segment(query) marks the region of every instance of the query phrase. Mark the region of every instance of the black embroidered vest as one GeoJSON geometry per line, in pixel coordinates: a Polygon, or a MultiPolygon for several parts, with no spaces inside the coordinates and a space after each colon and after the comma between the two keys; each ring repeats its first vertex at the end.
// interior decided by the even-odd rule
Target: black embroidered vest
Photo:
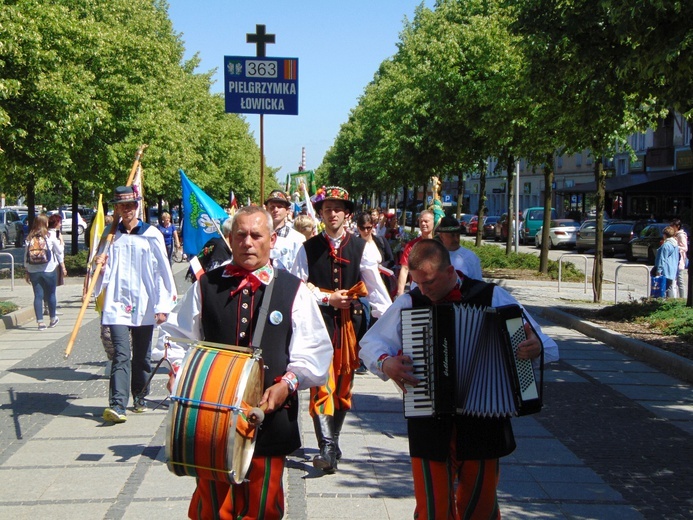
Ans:
{"type": "MultiPolygon", "coordinates": [[[[238,286],[239,278],[223,277],[224,266],[204,273],[200,280],[202,301],[201,322],[204,338],[208,341],[249,347],[257,322],[258,314],[267,286],[261,285],[255,293],[244,289],[230,298],[230,292],[238,286]]],[[[298,278],[283,270],[275,270],[274,285],[261,344],[262,358],[265,365],[263,390],[272,385],[276,377],[284,374],[289,360],[289,349],[292,333],[291,314],[294,298],[301,282],[298,278]],[[268,318],[274,311],[281,313],[281,321],[275,325],[268,318]]],[[[255,446],[255,454],[262,456],[288,455],[301,445],[298,423],[298,401],[295,394],[287,401],[287,406],[267,415],[258,433],[255,446]]]]}
{"type": "MultiPolygon", "coordinates": [[[[336,251],[336,256],[347,261],[336,261],[330,254],[330,245],[327,238],[322,234],[317,235],[304,242],[304,247],[306,251],[309,272],[308,281],[317,287],[333,291],[344,289],[348,290],[361,280],[360,267],[361,260],[366,243],[359,237],[347,233],[336,251]]],[[[329,306],[320,305],[320,309],[334,348],[341,348],[339,332],[341,325],[341,311],[329,306]]],[[[356,336],[360,339],[366,331],[366,321],[363,317],[362,304],[354,303],[351,309],[351,316],[356,336]]]]}

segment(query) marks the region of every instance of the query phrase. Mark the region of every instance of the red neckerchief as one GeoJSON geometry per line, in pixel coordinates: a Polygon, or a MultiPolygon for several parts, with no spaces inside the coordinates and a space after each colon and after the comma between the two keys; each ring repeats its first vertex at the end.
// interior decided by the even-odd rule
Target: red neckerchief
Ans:
{"type": "Polygon", "coordinates": [[[242,279],[237,288],[231,291],[230,296],[234,296],[245,287],[249,286],[252,292],[255,292],[260,286],[262,282],[254,274],[254,273],[236,265],[232,264],[228,264],[225,268],[224,274],[228,276],[242,278],[242,279]]]}
{"type": "MultiPolygon", "coordinates": [[[[334,261],[338,263],[341,262],[345,264],[349,264],[350,260],[342,258],[337,255],[337,251],[332,244],[332,240],[329,235],[325,232],[323,232],[326,240],[330,249],[329,256],[334,259],[334,261]]],[[[348,239],[346,231],[345,231],[341,238],[340,247],[348,239]]]]}
{"type": "Polygon", "coordinates": [[[462,281],[458,272],[458,278],[457,282],[455,286],[442,300],[444,302],[450,302],[457,303],[462,300],[461,287],[462,281]]]}

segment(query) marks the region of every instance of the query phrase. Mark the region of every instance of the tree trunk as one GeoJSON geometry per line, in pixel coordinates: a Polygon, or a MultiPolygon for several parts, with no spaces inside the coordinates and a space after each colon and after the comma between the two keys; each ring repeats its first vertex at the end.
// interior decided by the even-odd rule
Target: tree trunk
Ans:
{"type": "Polygon", "coordinates": [[[458,174],[457,197],[457,204],[456,217],[458,221],[461,217],[462,211],[463,200],[464,194],[464,179],[462,173],[458,174]]]}
{"type": "MultiPolygon", "coordinates": [[[[691,276],[691,251],[690,249],[685,253],[688,257],[688,294],[686,297],[686,307],[693,307],[693,295],[691,294],[693,291],[693,279],[691,276]]],[[[689,222],[689,226],[692,226],[690,229],[693,229],[693,215],[693,211],[691,211],[691,222],[689,222]]],[[[688,144],[691,148],[691,152],[693,152],[693,140],[692,138],[688,144]]],[[[693,189],[691,195],[691,210],[693,210],[693,189]]],[[[693,128],[693,121],[689,121],[688,124],[689,127],[693,128]]]]}
{"type": "Polygon", "coordinates": [[[36,179],[35,175],[33,171],[31,171],[28,176],[29,177],[27,185],[27,199],[26,201],[28,209],[29,224],[30,228],[33,224],[34,219],[36,215],[35,208],[35,189],[36,179]]]}
{"type": "MultiPolygon", "coordinates": [[[[553,163],[553,154],[547,154],[545,159],[544,174],[544,184],[545,184],[543,205],[544,207],[544,215],[542,229],[542,233],[540,259],[540,272],[544,274],[548,274],[548,266],[549,260],[548,255],[549,231],[551,219],[552,199],[552,188],[554,176],[553,163]]],[[[536,242],[536,234],[535,236],[535,244],[536,242]]]]}
{"type": "MultiPolygon", "coordinates": [[[[406,216],[408,196],[408,188],[405,184],[405,186],[403,186],[403,198],[402,202],[403,206],[401,218],[401,226],[404,231],[406,224],[406,216]]],[[[395,206],[395,212],[397,207],[398,206],[395,206]]]]}
{"type": "Polygon", "coordinates": [[[508,158],[506,165],[507,177],[507,195],[508,199],[507,206],[507,215],[506,222],[508,233],[507,231],[506,244],[506,254],[509,254],[512,250],[513,236],[514,208],[515,176],[515,159],[511,154],[508,158]]]}
{"type": "Polygon", "coordinates": [[[476,238],[475,244],[478,248],[481,244],[482,239],[481,238],[483,231],[483,217],[486,209],[485,205],[487,197],[486,196],[486,172],[482,171],[480,176],[479,193],[479,201],[478,218],[476,238]]]}
{"type": "Polygon", "coordinates": [[[605,201],[606,183],[606,173],[603,167],[603,163],[600,156],[595,162],[596,200],[596,239],[593,271],[592,275],[593,301],[600,304],[602,296],[603,272],[603,254],[604,250],[603,243],[603,238],[604,224],[603,217],[605,201]]]}
{"type": "Polygon", "coordinates": [[[78,206],[79,190],[77,180],[72,180],[71,185],[71,196],[72,202],[71,206],[72,210],[72,230],[71,251],[71,255],[75,255],[78,253],[79,243],[78,214],[78,206]]]}

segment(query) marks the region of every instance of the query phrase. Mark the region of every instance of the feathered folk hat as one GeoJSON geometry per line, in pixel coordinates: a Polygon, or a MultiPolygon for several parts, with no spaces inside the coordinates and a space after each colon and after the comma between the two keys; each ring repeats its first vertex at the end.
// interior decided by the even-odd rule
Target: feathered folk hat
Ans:
{"type": "Polygon", "coordinates": [[[274,190],[268,196],[264,203],[266,206],[270,202],[275,202],[283,204],[287,207],[291,206],[291,202],[288,195],[282,191],[278,190],[274,190]]]}
{"type": "Polygon", "coordinates": [[[350,213],[353,213],[354,207],[354,203],[350,201],[348,192],[343,188],[335,186],[324,187],[324,198],[315,202],[314,207],[316,211],[320,211],[324,202],[328,200],[332,200],[341,201],[345,203],[346,210],[350,213]]]}

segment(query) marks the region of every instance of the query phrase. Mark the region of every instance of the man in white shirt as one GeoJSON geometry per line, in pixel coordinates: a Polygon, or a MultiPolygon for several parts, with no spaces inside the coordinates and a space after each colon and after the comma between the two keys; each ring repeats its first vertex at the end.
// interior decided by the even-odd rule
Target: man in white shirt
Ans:
{"type": "MultiPolygon", "coordinates": [[[[234,216],[230,237],[233,254],[232,262],[207,271],[190,288],[162,330],[165,335],[245,347],[261,347],[265,367],[263,377],[264,393],[259,403],[247,403],[252,406],[266,404],[266,418],[257,435],[250,467],[242,484],[236,484],[199,478],[188,511],[189,518],[282,518],[284,504],[282,478],[286,456],[300,447],[297,390],[325,383],[333,352],[331,343],[313,295],[301,281],[284,270],[274,268],[269,260],[271,248],[275,239],[270,215],[258,206],[244,206],[234,216]]],[[[172,342],[167,355],[174,372],[178,372],[186,351],[183,345],[172,342]]]]}
{"type": "Polygon", "coordinates": [[[443,217],[435,231],[437,237],[449,252],[451,262],[456,271],[460,271],[467,277],[479,280],[483,279],[480,261],[477,255],[472,251],[460,245],[461,233],[461,226],[457,219],[450,216],[443,217]]]}
{"type": "Polygon", "coordinates": [[[298,251],[305,240],[305,236],[292,228],[288,221],[289,212],[292,204],[288,196],[280,190],[276,190],[271,192],[265,202],[265,207],[272,217],[273,225],[277,238],[271,253],[272,264],[275,268],[290,271],[298,251]]]}
{"type": "Polygon", "coordinates": [[[154,325],[159,325],[165,322],[176,301],[177,293],[162,234],[154,227],[138,219],[137,214],[140,197],[134,186],[122,186],[115,189],[114,213],[120,220],[113,240],[106,251],[96,256],[94,262],[104,265],[103,274],[95,288],[95,294],[105,293],[102,311],[102,325],[109,326],[114,352],[111,368],[109,390],[109,407],[104,410],[103,417],[107,422],[120,423],[127,421],[126,408],[131,393],[134,403],[133,411],[138,413],[146,410],[147,383],[151,372],[151,345],[154,325]]]}
{"type": "MultiPolygon", "coordinates": [[[[499,474],[499,458],[511,454],[516,446],[510,418],[496,415],[482,416],[457,414],[449,416],[406,418],[416,505],[414,519],[425,515],[427,511],[450,511],[448,518],[500,518],[497,493],[499,474]]],[[[437,240],[422,240],[413,247],[410,258],[411,276],[419,287],[398,298],[361,340],[361,356],[369,370],[383,380],[390,379],[406,394],[420,383],[421,372],[415,372],[412,359],[402,353],[402,310],[448,302],[463,302],[468,304],[495,308],[518,303],[509,293],[500,287],[460,275],[450,263],[448,253],[437,240]]],[[[559,359],[557,342],[545,335],[531,316],[523,312],[526,321],[524,328],[527,339],[517,344],[517,359],[533,359],[539,364],[543,350],[545,364],[559,359]]],[[[460,355],[465,352],[464,338],[457,338],[457,344],[449,345],[460,355]]],[[[443,351],[448,342],[434,345],[434,349],[443,351]]]]}

